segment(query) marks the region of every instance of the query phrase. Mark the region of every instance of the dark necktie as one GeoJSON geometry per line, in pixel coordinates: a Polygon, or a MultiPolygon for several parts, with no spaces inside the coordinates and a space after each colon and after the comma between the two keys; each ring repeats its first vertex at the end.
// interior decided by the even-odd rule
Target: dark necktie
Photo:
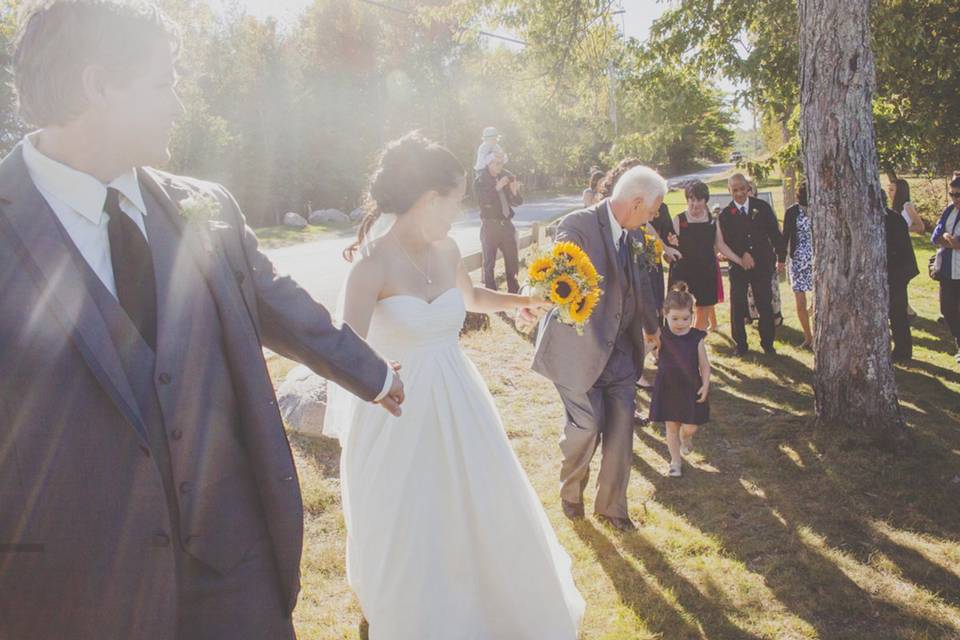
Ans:
{"type": "Polygon", "coordinates": [[[618,255],[620,267],[625,271],[628,271],[629,259],[629,249],[627,239],[627,231],[623,229],[618,245],[618,255]]]}
{"type": "Polygon", "coordinates": [[[157,319],[156,286],[152,258],[149,246],[144,235],[136,224],[119,206],[119,193],[116,189],[108,188],[104,210],[109,215],[108,232],[113,270],[118,301],[151,349],[156,350],[157,319]]]}

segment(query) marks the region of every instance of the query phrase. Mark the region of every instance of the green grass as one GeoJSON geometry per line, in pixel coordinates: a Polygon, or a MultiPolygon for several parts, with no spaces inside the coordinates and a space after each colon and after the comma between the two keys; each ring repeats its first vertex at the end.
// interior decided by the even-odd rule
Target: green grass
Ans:
{"type": "MultiPolygon", "coordinates": [[[[463,345],[482,373],[495,398],[515,450],[573,562],[575,578],[588,604],[581,637],[585,640],[693,639],[954,640],[960,638],[960,372],[953,359],[946,330],[938,322],[936,284],[922,274],[911,284],[911,303],[921,315],[914,324],[915,363],[895,369],[901,402],[915,445],[912,451],[894,455],[876,450],[863,435],[836,424],[813,429],[812,354],[797,347],[802,339],[789,286],[782,285],[785,326],[778,328],[778,356],[734,357],[725,304],[717,308],[723,330],[707,338],[714,370],[711,398],[713,421],[701,430],[682,479],[666,478],[667,451],[661,426],[637,427],[629,497],[632,516],[642,527],[634,534],[619,534],[590,518],[576,525],[563,518],[558,494],[559,448],[563,410],[552,384],[529,370],[532,348],[528,341],[495,317],[489,330],[464,336],[463,345]]],[[[314,442],[292,438],[305,500],[306,537],[303,564],[303,591],[294,617],[300,639],[356,638],[360,611],[344,577],[344,524],[339,504],[338,449],[333,441],[314,442]]],[[[918,262],[924,267],[931,251],[925,240],[916,238],[918,262]]],[[[274,358],[270,369],[278,381],[290,364],[274,358]]],[[[758,346],[756,332],[750,329],[751,343],[758,346]]]]}
{"type": "Polygon", "coordinates": [[[275,249],[320,239],[334,234],[341,235],[353,235],[353,227],[349,225],[340,226],[324,225],[309,225],[302,229],[289,228],[283,225],[264,227],[256,229],[255,233],[262,249],[275,249]]]}

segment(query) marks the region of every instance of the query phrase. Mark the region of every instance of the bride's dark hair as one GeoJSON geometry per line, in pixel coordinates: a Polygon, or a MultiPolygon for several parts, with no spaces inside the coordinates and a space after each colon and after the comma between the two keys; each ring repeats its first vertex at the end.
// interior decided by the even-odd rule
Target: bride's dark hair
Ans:
{"type": "Polygon", "coordinates": [[[435,191],[442,195],[447,195],[457,186],[465,174],[463,166],[449,150],[425,137],[418,131],[414,131],[397,140],[390,142],[379,156],[376,168],[372,173],[364,205],[366,212],[358,230],[357,240],[344,250],[343,254],[346,261],[351,261],[379,216],[384,213],[403,215],[428,191],[435,191]]]}

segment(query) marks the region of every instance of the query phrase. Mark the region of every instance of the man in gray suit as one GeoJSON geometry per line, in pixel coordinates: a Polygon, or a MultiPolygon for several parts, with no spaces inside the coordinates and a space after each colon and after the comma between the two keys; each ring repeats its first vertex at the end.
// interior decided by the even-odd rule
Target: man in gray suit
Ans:
{"type": "Polygon", "coordinates": [[[26,137],[0,164],[0,480],[0,639],[254,640],[294,638],[291,613],[298,599],[303,510],[296,470],[263,356],[263,345],[307,365],[361,397],[398,413],[404,390],[394,369],[347,327],[335,328],[328,313],[291,279],[277,276],[232,197],[222,187],[145,168],[169,160],[167,148],[173,121],[183,111],[174,89],[175,30],[153,5],[134,1],[55,0],[30,11],[21,28],[13,59],[22,116],[42,129],[26,137]]]}
{"type": "Polygon", "coordinates": [[[564,457],[561,469],[561,496],[564,512],[571,520],[584,517],[583,492],[587,485],[591,460],[598,445],[602,450],[594,511],[598,518],[623,532],[636,529],[628,515],[627,494],[632,454],[635,384],[639,376],[645,342],[659,343],[659,328],[647,267],[640,265],[636,252],[642,244],[640,231],[657,213],[667,189],[666,182],[652,169],[640,166],[626,171],[617,183],[610,198],[586,209],[571,213],[558,226],[557,241],[571,241],[585,251],[603,278],[603,294],[582,335],[573,328],[558,321],[555,313],[548,316],[541,327],[532,368],[554,382],[564,404],[567,419],[560,445],[564,457]]]}

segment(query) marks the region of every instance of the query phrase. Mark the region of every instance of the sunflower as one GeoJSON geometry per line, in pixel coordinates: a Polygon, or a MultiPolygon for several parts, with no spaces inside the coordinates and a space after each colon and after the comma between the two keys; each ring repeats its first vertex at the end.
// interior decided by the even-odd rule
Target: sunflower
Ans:
{"type": "Polygon", "coordinates": [[[579,276],[591,287],[596,287],[599,283],[599,275],[596,269],[590,260],[588,256],[585,255],[575,263],[575,267],[579,276]]]}
{"type": "Polygon", "coordinates": [[[654,250],[655,262],[657,265],[661,264],[664,252],[663,244],[659,238],[655,239],[653,244],[654,250]]]}
{"type": "Polygon", "coordinates": [[[580,289],[575,280],[568,275],[562,274],[554,279],[551,286],[550,295],[550,300],[559,305],[570,303],[580,297],[580,289]]]}
{"type": "Polygon", "coordinates": [[[553,259],[548,256],[543,256],[533,261],[529,266],[528,273],[530,280],[534,282],[542,282],[549,278],[554,273],[554,266],[553,259]]]}
{"type": "Polygon", "coordinates": [[[569,312],[570,318],[574,323],[583,324],[590,318],[600,299],[600,289],[593,289],[570,306],[569,312]]]}
{"type": "Polygon", "coordinates": [[[586,257],[585,252],[575,244],[571,242],[559,242],[554,246],[552,254],[556,258],[563,258],[569,263],[573,264],[577,262],[582,258],[586,257]]]}

